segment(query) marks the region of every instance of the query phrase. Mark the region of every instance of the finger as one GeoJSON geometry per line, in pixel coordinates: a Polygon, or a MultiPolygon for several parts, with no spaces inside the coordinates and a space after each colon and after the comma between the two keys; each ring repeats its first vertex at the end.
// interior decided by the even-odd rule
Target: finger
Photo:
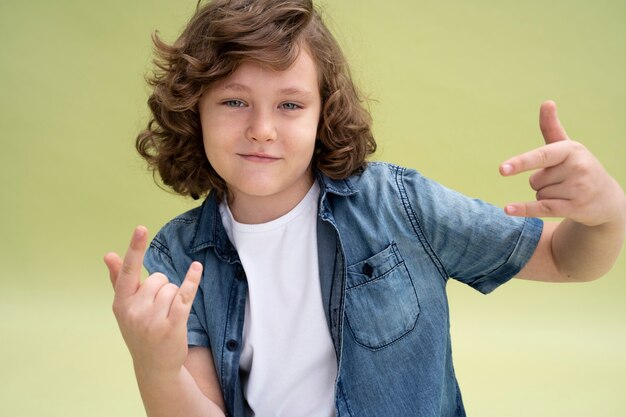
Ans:
{"type": "Polygon", "coordinates": [[[541,147],[521,154],[507,160],[500,167],[500,173],[505,176],[509,176],[536,169],[549,168],[561,164],[568,156],[570,152],[570,148],[569,143],[561,141],[549,144],[541,147]]]}
{"type": "Polygon", "coordinates": [[[137,297],[142,302],[146,304],[150,304],[154,303],[156,297],[161,288],[169,283],[168,278],[163,274],[158,272],[149,276],[140,286],[136,293],[137,297]]]}
{"type": "Polygon", "coordinates": [[[566,200],[553,199],[549,200],[543,200],[531,202],[519,203],[513,203],[506,205],[505,210],[506,214],[513,216],[524,217],[567,217],[568,210],[570,203],[566,200]]]}
{"type": "Polygon", "coordinates": [[[160,288],[154,300],[154,314],[159,317],[163,318],[167,317],[170,311],[173,302],[178,292],[179,287],[172,283],[168,283],[160,288]]]}
{"type": "Polygon", "coordinates": [[[180,287],[171,307],[169,316],[174,321],[186,321],[187,319],[201,279],[203,266],[198,262],[193,262],[190,267],[184,280],[180,287]]]}
{"type": "Polygon", "coordinates": [[[567,169],[563,167],[563,164],[557,166],[549,168],[543,169],[538,170],[529,177],[529,185],[533,190],[538,191],[546,187],[553,185],[560,184],[564,182],[568,179],[568,173],[567,169]]]}
{"type": "Polygon", "coordinates": [[[125,255],[119,274],[117,278],[115,290],[117,295],[124,297],[130,296],[136,292],[140,285],[140,278],[143,258],[147,242],[147,229],[142,226],[138,226],[133,233],[129,247],[125,255]]]}
{"type": "Polygon", "coordinates": [[[105,255],[104,261],[109,271],[110,280],[114,290],[116,283],[117,277],[121,268],[122,262],[121,258],[115,252],[110,252],[105,255]]]}
{"type": "Polygon", "coordinates": [[[536,192],[536,200],[566,200],[570,201],[576,197],[575,192],[571,187],[569,187],[562,183],[556,184],[547,186],[542,188],[536,192]]]}
{"type": "Polygon", "coordinates": [[[569,138],[565,130],[562,126],[558,117],[556,104],[554,101],[548,100],[541,104],[539,121],[540,127],[545,143],[548,144],[569,139],[569,138]]]}

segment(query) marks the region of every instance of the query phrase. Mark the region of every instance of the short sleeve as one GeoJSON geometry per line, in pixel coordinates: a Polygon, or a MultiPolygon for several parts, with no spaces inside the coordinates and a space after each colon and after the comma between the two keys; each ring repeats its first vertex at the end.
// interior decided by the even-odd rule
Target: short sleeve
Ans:
{"type": "MultiPolygon", "coordinates": [[[[162,273],[173,283],[180,287],[187,271],[182,272],[178,271],[175,267],[168,248],[160,238],[158,234],[151,243],[144,257],[144,265],[150,274],[158,272],[162,273]]],[[[209,339],[201,321],[201,316],[196,312],[204,312],[202,305],[202,297],[196,296],[190,314],[187,325],[188,333],[188,345],[195,346],[210,347],[209,339]]]]}
{"type": "Polygon", "coordinates": [[[406,170],[403,175],[403,184],[406,194],[406,200],[414,212],[417,231],[422,237],[447,276],[465,283],[485,294],[490,292],[517,274],[531,257],[535,250],[543,229],[543,222],[539,219],[507,216],[502,209],[477,199],[472,199],[445,187],[411,170],[406,170]]]}

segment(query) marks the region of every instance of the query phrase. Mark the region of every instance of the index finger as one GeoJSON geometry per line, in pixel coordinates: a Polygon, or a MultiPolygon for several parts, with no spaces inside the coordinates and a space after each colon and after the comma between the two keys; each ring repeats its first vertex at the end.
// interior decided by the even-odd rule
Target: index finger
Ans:
{"type": "Polygon", "coordinates": [[[129,247],[124,257],[115,285],[115,291],[117,296],[126,297],[135,294],[140,284],[140,280],[142,264],[147,241],[147,229],[143,226],[139,226],[134,230],[129,247]]]}
{"type": "Polygon", "coordinates": [[[500,173],[505,176],[513,175],[532,170],[552,167],[561,164],[567,157],[569,153],[568,148],[568,142],[555,142],[521,154],[509,159],[500,165],[500,173]]]}

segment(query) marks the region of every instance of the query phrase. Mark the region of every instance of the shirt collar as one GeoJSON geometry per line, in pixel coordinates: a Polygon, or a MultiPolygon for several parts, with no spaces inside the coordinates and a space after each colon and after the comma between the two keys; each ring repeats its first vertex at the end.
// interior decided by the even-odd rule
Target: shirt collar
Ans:
{"type": "MultiPolygon", "coordinates": [[[[230,263],[238,262],[239,260],[236,250],[229,240],[225,229],[222,223],[219,211],[219,204],[216,193],[211,191],[203,203],[201,207],[199,218],[192,241],[191,252],[197,252],[213,246],[217,255],[224,260],[230,263]]],[[[319,208],[320,216],[325,217],[324,213],[329,212],[327,201],[328,197],[327,194],[332,194],[341,197],[348,197],[358,192],[358,190],[352,183],[349,178],[340,180],[333,179],[316,170],[316,177],[320,186],[320,201],[319,208]]]]}

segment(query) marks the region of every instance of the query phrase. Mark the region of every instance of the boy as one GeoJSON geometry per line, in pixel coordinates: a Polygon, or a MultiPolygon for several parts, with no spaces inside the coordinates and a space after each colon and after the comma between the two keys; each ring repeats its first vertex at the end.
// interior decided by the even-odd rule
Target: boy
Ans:
{"type": "Polygon", "coordinates": [[[513,277],[558,281],[595,279],[609,269],[621,248],[626,221],[626,199],[620,187],[582,145],[569,140],[558,120],[554,103],[548,101],[541,107],[540,124],[547,146],[507,160],[499,169],[504,176],[535,169],[530,185],[537,191],[537,202],[509,204],[504,211],[459,195],[407,169],[387,164],[365,162],[376,146],[371,132],[369,116],[362,106],[341,51],[309,0],[216,1],[200,8],[172,47],[156,39],[159,72],[151,81],[155,89],[149,101],[154,119],[138,137],[137,148],[166,183],[181,195],[208,195],[202,206],[172,220],[154,238],[143,261],[152,275],[142,283],[138,280],[148,232],[137,227],[123,262],[115,253],[105,257],[115,289],[114,311],[132,357],[143,401],[149,416],[269,415],[300,416],[465,416],[452,364],[445,285],[450,276],[486,293],[513,277]],[[540,216],[566,217],[562,223],[541,223],[540,216]]]}

